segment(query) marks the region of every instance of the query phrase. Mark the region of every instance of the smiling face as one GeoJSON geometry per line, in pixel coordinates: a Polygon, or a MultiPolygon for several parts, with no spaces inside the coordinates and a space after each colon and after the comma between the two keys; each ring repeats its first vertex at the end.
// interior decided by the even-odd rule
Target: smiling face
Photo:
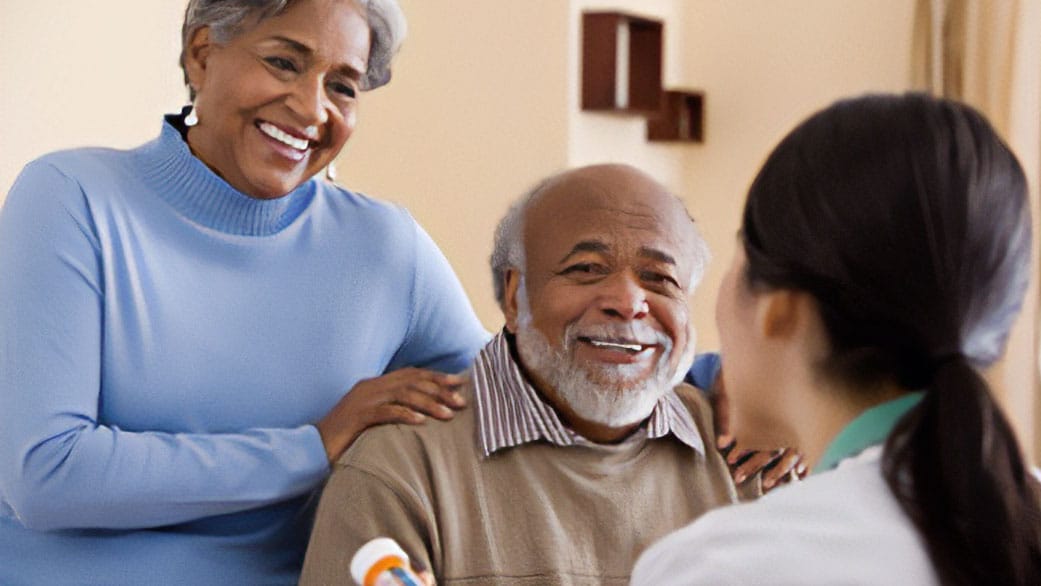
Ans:
{"type": "Polygon", "coordinates": [[[598,422],[610,425],[630,424],[646,417],[659,397],[670,389],[678,375],[688,367],[693,345],[688,306],[696,237],[690,220],[680,203],[649,177],[625,166],[598,166],[566,173],[542,191],[526,212],[524,236],[526,258],[524,276],[514,271],[507,277],[506,298],[507,329],[517,334],[520,357],[536,387],[551,398],[559,398],[571,415],[592,420],[599,418],[578,403],[610,403],[620,398],[633,404],[598,422]],[[578,378],[588,381],[581,389],[569,388],[578,378]]]}
{"type": "Polygon", "coordinates": [[[188,130],[188,142],[193,152],[233,187],[252,197],[270,199],[287,194],[333,161],[355,128],[358,86],[366,68],[371,37],[364,12],[353,0],[296,0],[281,14],[264,20],[225,43],[217,43],[205,26],[194,34],[185,53],[185,65],[191,86],[196,90],[195,106],[200,123],[188,130]]]}

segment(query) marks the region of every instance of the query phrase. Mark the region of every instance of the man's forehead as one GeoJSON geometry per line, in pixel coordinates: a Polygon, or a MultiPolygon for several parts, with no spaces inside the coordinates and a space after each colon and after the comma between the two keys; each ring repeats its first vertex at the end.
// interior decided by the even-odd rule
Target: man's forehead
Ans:
{"type": "Polygon", "coordinates": [[[571,247],[581,242],[600,242],[606,248],[613,249],[620,246],[663,249],[681,247],[691,234],[690,221],[682,204],[662,187],[645,177],[610,183],[597,176],[576,175],[563,178],[546,188],[532,205],[526,219],[526,235],[529,244],[552,241],[558,246],[571,247]]]}

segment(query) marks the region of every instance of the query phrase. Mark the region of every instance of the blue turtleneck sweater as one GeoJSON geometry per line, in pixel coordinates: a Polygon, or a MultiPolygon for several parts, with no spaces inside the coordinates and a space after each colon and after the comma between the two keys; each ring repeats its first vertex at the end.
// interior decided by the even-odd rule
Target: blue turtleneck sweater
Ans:
{"type": "Polygon", "coordinates": [[[329,471],[322,443],[314,425],[357,381],[409,364],[456,372],[466,367],[486,338],[444,256],[404,210],[313,179],[278,200],[256,200],[236,191],[191,154],[176,128],[167,121],[158,139],[134,150],[82,149],[51,154],[27,166],[10,192],[0,217],[0,584],[243,584],[296,583],[311,520],[310,497],[329,471]]]}

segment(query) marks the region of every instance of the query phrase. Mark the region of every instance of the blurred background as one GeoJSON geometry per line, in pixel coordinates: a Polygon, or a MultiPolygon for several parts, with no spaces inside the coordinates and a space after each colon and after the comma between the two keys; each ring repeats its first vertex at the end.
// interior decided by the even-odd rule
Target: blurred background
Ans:
{"type": "MultiPolygon", "coordinates": [[[[1037,230],[1038,181],[1041,176],[1041,0],[400,0],[411,28],[389,85],[362,96],[358,128],[337,161],[340,184],[406,206],[430,233],[452,263],[485,326],[494,331],[502,326],[487,267],[494,226],[512,201],[541,177],[572,166],[611,161],[631,163],[651,173],[685,201],[713,250],[714,260],[692,303],[700,349],[711,350],[719,344],[713,317],[716,290],[733,251],[744,193],[765,156],[780,137],[803,118],[839,98],[869,92],[928,91],[961,99],[985,111],[1019,156],[1030,178],[1037,230]],[[704,93],[704,142],[648,142],[645,118],[581,110],[582,13],[615,10],[664,22],[663,85],[704,93]]],[[[188,103],[178,63],[183,0],[109,0],[105,2],[2,0],[0,11],[0,75],[0,198],[5,196],[23,164],[50,150],[89,145],[132,147],[157,136],[163,115],[188,103]]],[[[988,374],[1034,462],[1041,453],[1041,402],[1038,391],[1038,271],[1004,361],[988,374]]]]}

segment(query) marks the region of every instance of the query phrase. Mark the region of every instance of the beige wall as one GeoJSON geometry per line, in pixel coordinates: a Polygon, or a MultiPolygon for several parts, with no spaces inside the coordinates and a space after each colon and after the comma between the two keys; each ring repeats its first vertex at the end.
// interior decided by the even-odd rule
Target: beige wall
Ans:
{"type": "MultiPolygon", "coordinates": [[[[1016,61],[1012,77],[1013,100],[1008,112],[1009,119],[1007,140],[1020,159],[1031,185],[1034,242],[1033,247],[1035,269],[1041,266],[1038,253],[1041,236],[1041,216],[1038,212],[1041,174],[1041,42],[1041,0],[1026,0],[1018,3],[1016,61]]],[[[1000,389],[1006,410],[1023,441],[1025,450],[1034,462],[1041,460],[1041,397],[1037,396],[1038,367],[1039,293],[1038,272],[1034,271],[1023,312],[1010,337],[1008,351],[996,374],[989,379],[1000,389]],[[1028,434],[1033,428],[1033,438],[1028,434]]]]}
{"type": "Polygon", "coordinates": [[[180,24],[184,6],[180,0],[108,0],[104,2],[16,0],[1,0],[0,5],[0,129],[0,202],[27,161],[56,149],[88,145],[131,147],[155,137],[160,129],[160,113],[177,110],[187,99],[178,65],[180,24]]]}

